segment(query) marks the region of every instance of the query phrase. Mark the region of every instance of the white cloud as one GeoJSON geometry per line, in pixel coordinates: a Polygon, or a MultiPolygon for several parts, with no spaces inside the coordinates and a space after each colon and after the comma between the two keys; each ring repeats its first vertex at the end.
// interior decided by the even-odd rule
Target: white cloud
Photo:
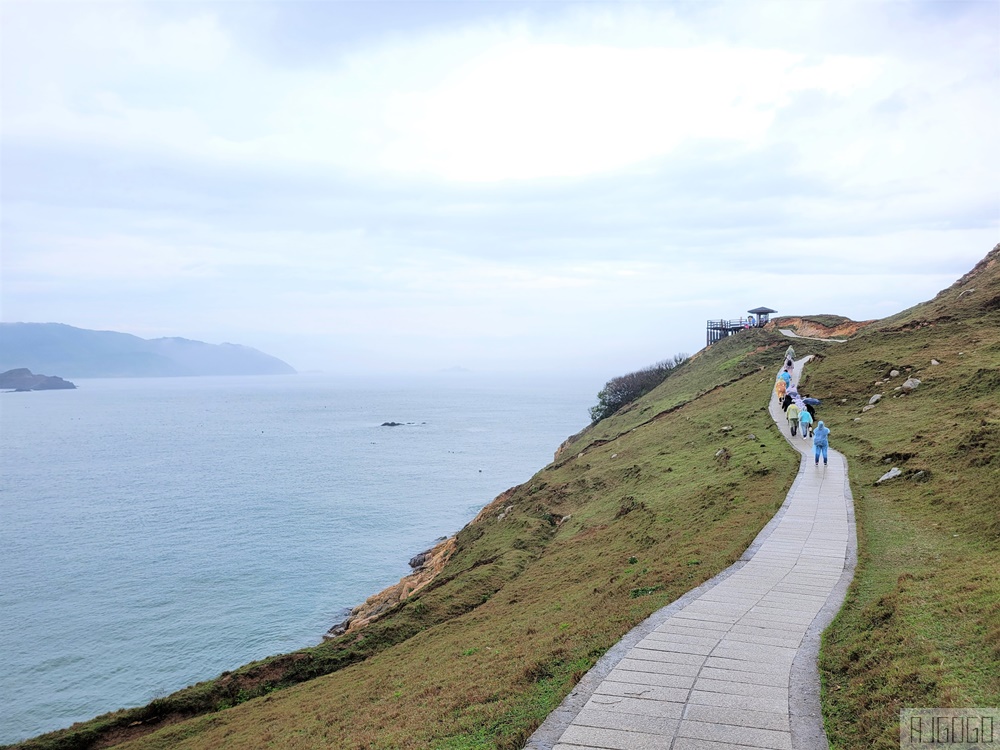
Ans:
{"type": "MultiPolygon", "coordinates": [[[[85,141],[128,142],[218,158],[323,164],[346,169],[420,173],[462,181],[582,176],[616,169],[668,154],[685,139],[725,139],[751,145],[761,142],[778,111],[796,91],[815,89],[844,95],[866,82],[876,68],[872,60],[837,56],[814,63],[780,50],[716,44],[627,47],[565,39],[567,30],[526,32],[522,24],[490,25],[458,33],[432,33],[359,51],[337,70],[268,69],[237,46],[216,17],[195,7],[185,16],[172,19],[142,12],[142,6],[100,5],[70,15],[55,31],[62,48],[35,74],[26,69],[24,79],[42,85],[19,89],[4,127],[9,133],[36,136],[42,132],[85,141]],[[146,86],[155,85],[158,96],[150,96],[146,86]]],[[[14,51],[27,58],[28,48],[14,51]]]]}

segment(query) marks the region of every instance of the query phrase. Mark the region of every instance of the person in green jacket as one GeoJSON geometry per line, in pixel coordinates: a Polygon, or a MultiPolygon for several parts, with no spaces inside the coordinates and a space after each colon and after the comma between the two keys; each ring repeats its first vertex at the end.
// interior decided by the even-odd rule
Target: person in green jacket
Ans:
{"type": "Polygon", "coordinates": [[[788,423],[789,423],[790,433],[792,437],[796,436],[797,429],[799,422],[799,408],[793,403],[788,405],[786,412],[788,423]]]}

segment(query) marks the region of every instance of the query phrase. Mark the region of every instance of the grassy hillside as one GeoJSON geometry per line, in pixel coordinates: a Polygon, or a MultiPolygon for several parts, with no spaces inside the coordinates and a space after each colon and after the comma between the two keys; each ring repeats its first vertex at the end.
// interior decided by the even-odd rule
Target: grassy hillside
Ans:
{"type": "Polygon", "coordinates": [[[831,443],[848,456],[859,525],[859,566],[846,605],[825,636],[821,662],[827,730],[834,748],[898,748],[898,712],[900,707],[1000,706],[1000,245],[971,273],[930,301],[861,330],[852,340],[826,351],[820,361],[808,367],[804,386],[824,400],[823,415],[832,431],[831,443]],[[897,389],[908,376],[922,381],[909,396],[897,389]],[[900,478],[875,484],[893,466],[904,472],[900,478]],[[873,409],[861,412],[874,394],[885,394],[873,409]],[[901,375],[887,378],[893,368],[901,375]]]}
{"type": "MultiPolygon", "coordinates": [[[[780,505],[798,467],[798,455],[781,439],[765,408],[788,341],[773,330],[754,329],[724,340],[680,366],[659,388],[569,441],[555,462],[493,503],[458,535],[456,550],[437,579],[375,623],[322,645],[260,662],[143,707],[113,714],[23,744],[31,748],[125,747],[130,748],[517,748],[606,649],[646,616],[733,562],[780,505]]],[[[859,523],[860,563],[846,606],[826,636],[822,658],[826,722],[832,743],[839,748],[894,747],[898,706],[1000,705],[1000,353],[1000,250],[995,249],[975,273],[926,304],[863,328],[845,344],[795,341],[797,353],[818,355],[806,372],[805,389],[824,400],[819,414],[832,428],[832,445],[848,454],[859,523]],[[911,374],[923,381],[909,396],[893,389],[911,374]],[[895,464],[904,477],[877,486],[874,481],[895,464]],[[861,412],[874,393],[885,394],[873,409],[861,412]],[[893,368],[902,374],[883,382],[893,368]]],[[[811,325],[843,325],[842,319],[820,315],[811,325]]]]}

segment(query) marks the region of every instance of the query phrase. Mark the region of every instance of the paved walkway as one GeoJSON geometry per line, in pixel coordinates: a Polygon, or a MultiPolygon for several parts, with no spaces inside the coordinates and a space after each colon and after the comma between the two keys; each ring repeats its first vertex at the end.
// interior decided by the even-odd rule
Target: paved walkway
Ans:
{"type": "Polygon", "coordinates": [[[779,329],[779,333],[787,337],[800,339],[811,340],[826,342],[830,342],[843,343],[847,341],[847,339],[826,338],[810,337],[802,336],[789,329],[779,329]]]}
{"type": "MultiPolygon", "coordinates": [[[[631,632],[599,661],[527,742],[528,750],[584,750],[594,748],[624,750],[747,750],[753,748],[808,750],[828,747],[819,712],[819,680],[816,664],[820,634],[839,608],[853,572],[856,551],[852,503],[843,455],[831,450],[828,467],[813,465],[812,442],[790,437],[784,415],[773,395],[770,410],[783,435],[804,455],[798,475],[781,509],[735,565],[655,614],[631,632]]],[[[807,358],[796,363],[795,382],[807,358]]]]}

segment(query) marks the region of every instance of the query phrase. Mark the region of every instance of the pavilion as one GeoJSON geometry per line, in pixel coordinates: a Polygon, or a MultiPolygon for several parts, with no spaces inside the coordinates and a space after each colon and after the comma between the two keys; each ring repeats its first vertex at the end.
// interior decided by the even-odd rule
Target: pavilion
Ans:
{"type": "Polygon", "coordinates": [[[707,334],[706,347],[728,336],[750,328],[764,327],[769,321],[769,315],[778,311],[765,307],[758,307],[748,311],[749,315],[746,319],[742,317],[737,320],[707,320],[707,334]]]}

